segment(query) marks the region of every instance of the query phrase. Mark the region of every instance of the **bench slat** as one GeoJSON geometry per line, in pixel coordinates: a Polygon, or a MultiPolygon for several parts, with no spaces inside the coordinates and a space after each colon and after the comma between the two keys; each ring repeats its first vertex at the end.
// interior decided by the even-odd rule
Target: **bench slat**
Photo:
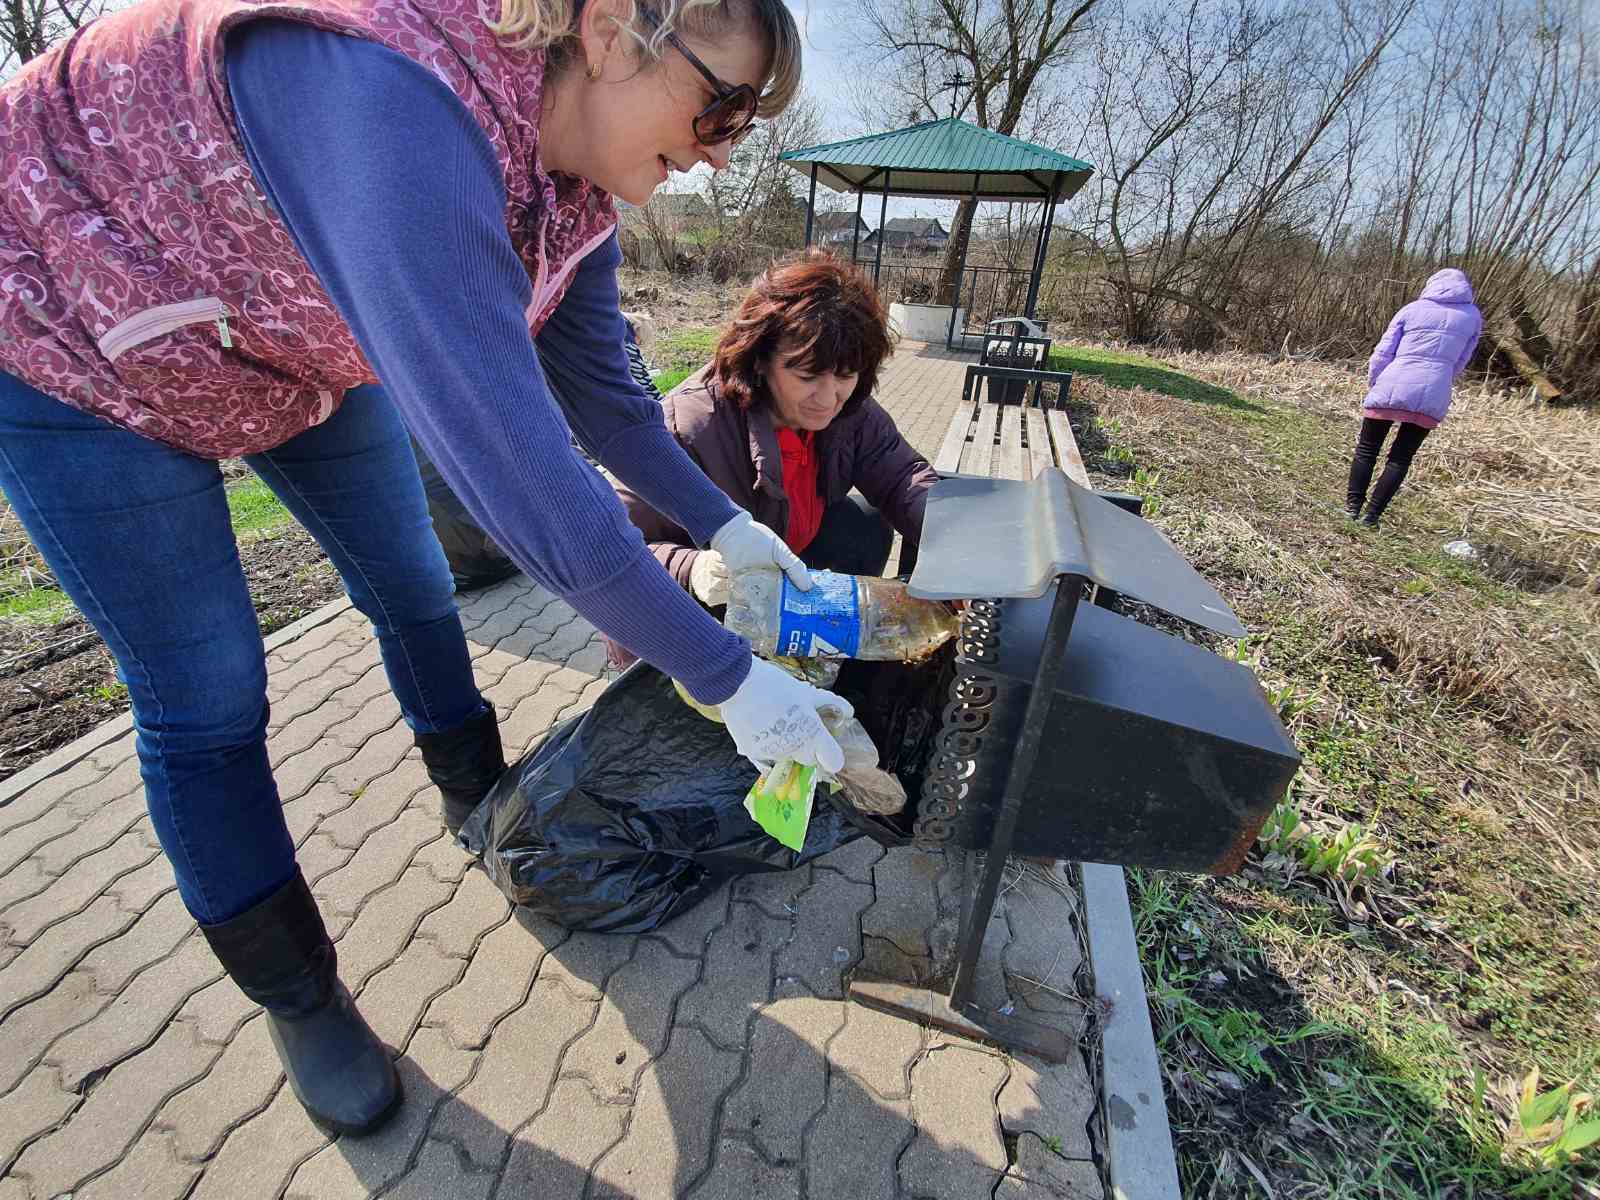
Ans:
{"type": "Polygon", "coordinates": [[[942,475],[956,473],[959,469],[962,455],[978,405],[974,401],[964,400],[959,403],[937,455],[932,464],[936,472],[942,475]]]}
{"type": "Polygon", "coordinates": [[[1057,463],[1070,479],[1084,487],[1090,487],[1089,479],[1066,413],[1059,409],[1050,409],[1044,413],[1054,444],[1057,463]]]}
{"type": "Polygon", "coordinates": [[[1006,405],[1001,420],[1001,435],[993,473],[999,478],[1018,480],[1024,478],[1024,451],[1021,443],[1022,411],[1020,405],[1006,405]]]}
{"type": "Polygon", "coordinates": [[[995,433],[1000,406],[992,402],[980,403],[976,431],[962,468],[964,473],[982,476],[990,476],[993,457],[995,433]]]}
{"type": "Polygon", "coordinates": [[[1026,473],[1028,478],[1038,475],[1045,467],[1054,465],[1054,458],[1043,413],[1039,408],[1031,406],[1025,410],[1026,427],[1028,434],[1030,463],[1026,473]]]}

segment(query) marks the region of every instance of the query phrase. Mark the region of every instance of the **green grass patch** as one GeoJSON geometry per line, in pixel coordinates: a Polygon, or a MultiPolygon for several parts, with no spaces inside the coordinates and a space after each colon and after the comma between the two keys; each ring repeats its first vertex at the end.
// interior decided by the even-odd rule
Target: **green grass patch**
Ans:
{"type": "Polygon", "coordinates": [[[719,332],[715,327],[689,326],[675,331],[662,337],[652,351],[652,360],[663,376],[679,370],[685,375],[697,369],[714,355],[719,332]]]}
{"type": "Polygon", "coordinates": [[[53,625],[69,618],[76,609],[64,593],[54,588],[31,588],[6,594],[0,588],[0,618],[16,618],[32,624],[53,625]]]}
{"type": "Polygon", "coordinates": [[[1084,347],[1053,348],[1049,357],[1049,369],[1100,378],[1109,386],[1119,388],[1140,388],[1192,402],[1258,413],[1265,412],[1260,406],[1242,398],[1230,390],[1177,371],[1143,355],[1126,351],[1084,347]]]}
{"type": "Polygon", "coordinates": [[[652,376],[652,380],[659,391],[665,395],[690,375],[694,373],[694,369],[688,368],[682,368],[673,370],[660,372],[652,376]]]}
{"type": "Polygon", "coordinates": [[[291,522],[293,517],[273,492],[260,479],[250,475],[226,489],[231,523],[236,535],[264,532],[275,530],[291,522]]]}

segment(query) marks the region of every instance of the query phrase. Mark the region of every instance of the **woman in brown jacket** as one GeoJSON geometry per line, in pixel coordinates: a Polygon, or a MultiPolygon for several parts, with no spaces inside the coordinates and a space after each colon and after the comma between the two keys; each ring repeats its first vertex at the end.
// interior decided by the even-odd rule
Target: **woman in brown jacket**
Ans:
{"type": "MultiPolygon", "coordinates": [[[[664,400],[665,424],[710,479],[758,521],[777,531],[809,567],[859,575],[882,574],[897,530],[904,539],[898,566],[903,575],[914,565],[928,490],[938,478],[929,463],[908,443],[872,394],[879,368],[894,349],[885,311],[867,277],[824,251],[811,250],[778,263],[756,280],[721,339],[711,364],[664,400]]],[[[686,532],[620,483],[620,498],[655,556],[682,585],[709,607],[728,602],[728,573],[717,552],[697,549],[686,532]]],[[[612,645],[612,662],[618,666],[633,661],[626,651],[612,645]]]]}

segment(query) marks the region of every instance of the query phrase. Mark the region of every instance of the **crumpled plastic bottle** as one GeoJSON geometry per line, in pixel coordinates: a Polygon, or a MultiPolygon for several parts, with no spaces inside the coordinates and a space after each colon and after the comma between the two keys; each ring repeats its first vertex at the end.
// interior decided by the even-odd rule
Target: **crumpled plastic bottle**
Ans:
{"type": "Polygon", "coordinates": [[[730,580],[730,596],[724,620],[725,627],[745,637],[762,657],[843,658],[883,661],[917,661],[955,637],[959,629],[959,619],[945,603],[911,597],[904,581],[813,571],[811,591],[800,591],[779,571],[757,570],[738,573],[730,580]]]}

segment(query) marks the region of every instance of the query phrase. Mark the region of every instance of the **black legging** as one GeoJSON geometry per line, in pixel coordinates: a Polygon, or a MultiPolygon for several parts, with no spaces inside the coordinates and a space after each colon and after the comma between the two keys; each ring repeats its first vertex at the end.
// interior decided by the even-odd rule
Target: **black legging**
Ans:
{"type": "MultiPolygon", "coordinates": [[[[1401,422],[1382,474],[1372,492],[1364,519],[1367,523],[1376,525],[1408,472],[1415,453],[1429,432],[1428,428],[1409,422],[1401,422]]],[[[1347,496],[1347,508],[1354,515],[1359,515],[1367,493],[1376,462],[1393,421],[1363,418],[1350,471],[1347,496]]]]}
{"type": "MultiPolygon", "coordinates": [[[[876,576],[883,574],[893,543],[894,531],[875,508],[858,493],[852,493],[827,507],[816,535],[800,556],[809,568],[830,570],[845,574],[876,576]]],[[[916,564],[918,544],[906,538],[902,544],[898,569],[901,575],[909,573],[916,564]]]]}

